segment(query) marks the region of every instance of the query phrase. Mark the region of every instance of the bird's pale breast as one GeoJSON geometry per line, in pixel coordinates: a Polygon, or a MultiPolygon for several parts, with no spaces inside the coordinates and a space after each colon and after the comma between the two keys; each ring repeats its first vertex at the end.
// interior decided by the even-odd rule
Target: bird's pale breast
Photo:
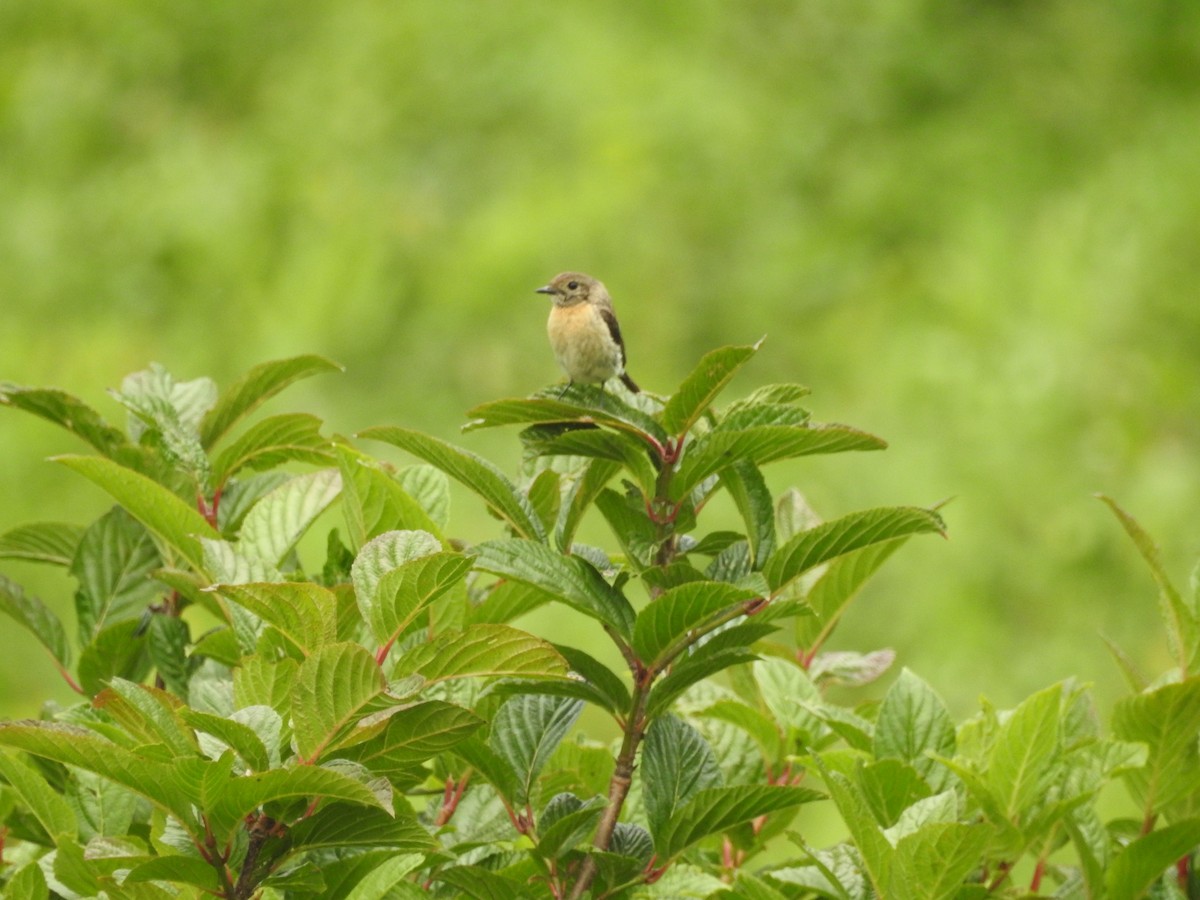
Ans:
{"type": "Polygon", "coordinates": [[[547,328],[551,345],[557,361],[570,380],[581,383],[602,382],[621,372],[621,350],[612,337],[607,324],[592,304],[580,303],[572,306],[552,308],[547,328]]]}

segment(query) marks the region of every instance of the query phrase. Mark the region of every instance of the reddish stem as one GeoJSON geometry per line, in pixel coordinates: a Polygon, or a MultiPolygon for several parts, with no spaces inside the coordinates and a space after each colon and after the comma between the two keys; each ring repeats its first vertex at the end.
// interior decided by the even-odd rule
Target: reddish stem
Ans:
{"type": "Polygon", "coordinates": [[[1033,872],[1030,884],[1030,893],[1036,893],[1040,888],[1041,882],[1044,876],[1045,870],[1045,859],[1038,859],[1033,872]]]}
{"type": "Polygon", "coordinates": [[[1190,855],[1185,855],[1176,861],[1176,867],[1177,879],[1179,887],[1186,893],[1189,885],[1190,877],[1191,859],[1190,855]]]}

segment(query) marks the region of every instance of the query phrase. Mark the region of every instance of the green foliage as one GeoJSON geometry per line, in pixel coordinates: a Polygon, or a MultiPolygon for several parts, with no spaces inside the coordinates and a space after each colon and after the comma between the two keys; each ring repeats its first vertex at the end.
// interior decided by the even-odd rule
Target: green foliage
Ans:
{"type": "Polygon", "coordinates": [[[728,347],[707,355],[672,396],[623,398],[589,385],[473,409],[473,427],[521,424],[526,461],[518,479],[442,440],[391,425],[362,432],[423,460],[400,471],[322,433],[316,417],[287,413],[244,424],[244,417],[295,379],[336,367],[314,356],[261,365],[221,394],[207,378],[178,383],[160,366],[127,378],[120,395],[133,414],[128,435],[97,422],[83,402],[51,392],[21,391],[10,404],[90,435],[100,457],[59,457],[118,503],[87,526],[35,522],[0,536],[0,557],[60,567],[77,582],[72,630],[12,580],[0,576],[0,610],[43,645],[81,701],[33,720],[0,722],[0,809],[16,865],[0,873],[7,895],[287,897],[523,897],[968,898],[987,895],[1131,898],[1182,883],[1200,837],[1195,604],[1172,586],[1151,542],[1133,519],[1110,502],[1158,580],[1176,669],[1118,703],[1106,736],[1086,689],[1069,682],[1043,689],[1003,713],[985,701],[979,714],[956,724],[934,687],[904,668],[878,703],[842,699],[887,672],[895,653],[834,651],[827,647],[855,595],[889,556],[914,535],[945,532],[937,511],[912,507],[873,508],[820,523],[795,491],[773,498],[759,466],[794,455],[882,447],[877,437],[811,421],[799,385],[771,385],[721,409],[713,402],[758,347],[728,347]],[[500,533],[475,542],[449,536],[447,477],[459,481],[497,516],[500,533]],[[569,646],[513,625],[518,616],[545,605],[581,619],[609,653],[569,646]],[[821,850],[804,839],[809,804],[836,811],[849,839],[821,850]],[[1116,779],[1126,783],[1141,820],[1104,822],[1097,798],[1116,779]],[[726,489],[745,530],[702,530],[706,503],[726,489]],[[590,513],[608,526],[619,553],[574,542],[580,522],[590,513]],[[588,704],[605,713],[618,730],[612,747],[589,736],[588,704]],[[338,509],[350,543],[333,527],[324,542],[304,538],[338,509]],[[785,834],[799,849],[780,860],[785,834]]]}

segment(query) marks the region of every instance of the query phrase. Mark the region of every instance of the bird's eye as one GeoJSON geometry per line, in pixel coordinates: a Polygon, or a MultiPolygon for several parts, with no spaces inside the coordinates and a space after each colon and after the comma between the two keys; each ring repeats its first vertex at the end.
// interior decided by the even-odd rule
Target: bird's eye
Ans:
{"type": "Polygon", "coordinates": [[[578,288],[580,284],[576,281],[570,281],[567,285],[569,289],[574,290],[578,288]]]}

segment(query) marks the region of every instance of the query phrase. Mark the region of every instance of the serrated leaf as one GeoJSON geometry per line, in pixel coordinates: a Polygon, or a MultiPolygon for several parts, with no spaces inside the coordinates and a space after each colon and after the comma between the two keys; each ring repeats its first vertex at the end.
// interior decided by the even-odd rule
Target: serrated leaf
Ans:
{"type": "Polygon", "coordinates": [[[58,723],[21,720],[0,723],[0,745],[14,747],[38,756],[92,772],[127,788],[169,811],[195,836],[199,832],[192,809],[193,799],[183,790],[169,765],[138,755],[84,728],[58,723]]]}
{"type": "Polygon", "coordinates": [[[76,548],[84,532],[83,528],[73,524],[53,522],[38,522],[16,527],[0,535],[0,558],[5,558],[67,566],[74,557],[76,548]]]}
{"type": "Polygon", "coordinates": [[[211,447],[238,421],[268,399],[298,380],[325,372],[342,371],[342,367],[326,358],[314,355],[302,355],[260,364],[250,369],[221,394],[215,406],[208,412],[200,426],[202,443],[205,448],[211,447]]]}
{"type": "Polygon", "coordinates": [[[341,803],[330,803],[291,828],[288,834],[292,848],[309,850],[339,847],[387,847],[396,852],[411,853],[427,852],[436,848],[436,842],[422,826],[410,815],[393,816],[381,809],[341,803]]]}
{"type": "Polygon", "coordinates": [[[642,796],[651,833],[659,836],[675,813],[700,790],[723,786],[723,778],[712,749],[697,730],[675,716],[666,715],[654,720],[646,734],[641,753],[642,796]]]}
{"type": "Polygon", "coordinates": [[[734,500],[746,526],[751,552],[753,569],[760,570],[775,548],[774,502],[759,468],[747,460],[738,460],[721,472],[721,482],[734,500]]]}
{"type": "Polygon", "coordinates": [[[522,802],[522,781],[504,755],[496,750],[486,741],[475,735],[455,745],[452,752],[464,761],[482,776],[510,806],[522,802]]]}
{"type": "Polygon", "coordinates": [[[79,582],[76,604],[81,643],[87,643],[96,632],[112,622],[141,617],[147,605],[162,589],[148,576],[163,563],[147,530],[120,507],[116,507],[97,520],[83,533],[69,571],[79,582]]]}
{"type": "Polygon", "coordinates": [[[198,750],[194,735],[184,725],[177,711],[182,702],[158,688],[133,683],[121,678],[112,678],[109,687],[94,698],[93,707],[104,710],[123,726],[126,732],[138,739],[142,745],[158,744],[173,756],[195,756],[198,750]]]}
{"type": "Polygon", "coordinates": [[[188,648],[191,644],[189,625],[185,620],[176,616],[155,613],[150,616],[147,631],[146,652],[159,678],[167,690],[181,697],[187,694],[189,671],[188,648]]]}
{"type": "Polygon", "coordinates": [[[711,351],[704,355],[697,365],[667,402],[662,412],[663,425],[671,433],[678,436],[685,435],[698,420],[741,367],[755,354],[761,342],[748,346],[728,346],[711,351]]]}
{"type": "Polygon", "coordinates": [[[292,460],[325,467],[335,462],[331,441],[320,434],[322,421],[312,414],[285,414],[267,418],[255,424],[223,450],[212,462],[212,477],[215,485],[223,486],[229,477],[244,469],[263,470],[292,460]]]}
{"type": "Polygon", "coordinates": [[[306,655],[335,640],[337,631],[337,599],[331,591],[316,584],[304,582],[259,582],[240,584],[218,584],[211,588],[280,631],[306,655]]]}
{"type": "Polygon", "coordinates": [[[493,751],[506,761],[516,775],[522,802],[531,798],[533,786],[539,772],[582,710],[584,704],[578,700],[538,695],[518,695],[508,699],[493,717],[489,744],[493,751]]]}
{"type": "Polygon", "coordinates": [[[660,679],[652,690],[647,705],[647,714],[653,717],[665,711],[675,699],[694,684],[715,673],[731,666],[754,662],[759,657],[745,646],[734,646],[708,649],[707,647],[677,662],[668,674],[660,679]]]}
{"type": "Polygon", "coordinates": [[[201,543],[204,559],[204,568],[213,583],[224,585],[277,582],[282,580],[282,575],[274,565],[258,556],[252,548],[246,548],[247,552],[240,546],[223,540],[211,540],[202,538],[201,543]]]}
{"type": "Polygon", "coordinates": [[[623,715],[629,709],[631,698],[628,688],[619,676],[602,663],[584,651],[560,644],[555,646],[573,672],[585,679],[603,699],[600,705],[619,715],[623,715]]]}
{"type": "Polygon", "coordinates": [[[720,613],[729,611],[755,597],[755,592],[724,583],[702,581],[688,583],[668,590],[645,606],[637,615],[631,643],[640,660],[647,665],[659,663],[662,654],[687,636],[690,631],[700,627],[720,613]]]}
{"type": "MultiPolygon", "coordinates": [[[[424,855],[418,854],[395,855],[389,852],[381,859],[375,859],[373,853],[363,853],[341,859],[334,865],[364,865],[370,868],[361,876],[352,878],[353,887],[347,894],[333,893],[327,888],[325,896],[340,900],[423,900],[427,895],[421,886],[403,880],[424,862],[424,855]]],[[[323,870],[328,883],[331,868],[327,865],[323,870]]]]}
{"type": "Polygon", "coordinates": [[[439,700],[431,700],[404,707],[390,714],[384,729],[367,741],[350,745],[339,750],[340,757],[361,763],[373,771],[385,774],[413,767],[458,745],[467,739],[486,723],[470,710],[439,700]]]}
{"type": "Polygon", "coordinates": [[[476,568],[528,584],[546,591],[573,608],[612,627],[626,639],[631,636],[635,618],[633,608],[621,592],[608,583],[592,565],[577,556],[564,556],[537,541],[510,539],[487,542],[477,547],[476,568]]]}
{"type": "Polygon", "coordinates": [[[455,896],[472,900],[540,900],[540,897],[549,897],[549,893],[531,894],[528,884],[478,866],[459,865],[439,870],[434,877],[434,881],[448,886],[457,890],[455,896]]]}
{"type": "MultiPolygon", "coordinates": [[[[440,527],[416,498],[410,495],[398,479],[381,468],[379,464],[344,447],[339,447],[338,457],[343,479],[343,508],[353,547],[360,547],[379,534],[394,530],[416,530],[425,531],[441,537],[440,527]]],[[[405,470],[423,468],[415,465],[405,470]]]]}
{"type": "Polygon", "coordinates": [[[1113,861],[1105,876],[1109,897],[1113,900],[1125,900],[1144,896],[1148,888],[1163,875],[1165,869],[1186,855],[1193,853],[1200,840],[1200,819],[1191,818],[1177,822],[1139,837],[1128,845],[1113,861]]]}
{"type": "Polygon", "coordinates": [[[944,523],[934,511],[913,507],[887,507],[852,513],[835,520],[817,525],[796,535],[776,551],[767,562],[763,572],[775,595],[802,574],[827,561],[865,547],[917,533],[944,533],[944,523]]]}
{"type": "Polygon", "coordinates": [[[39,867],[38,861],[34,860],[19,867],[9,878],[5,885],[6,892],[10,900],[49,900],[50,895],[45,876],[39,867]]]}
{"type": "Polygon", "coordinates": [[[351,568],[351,576],[355,589],[356,601],[364,619],[369,623],[375,615],[374,608],[381,581],[388,574],[406,563],[439,553],[443,544],[431,533],[419,530],[393,530],[381,534],[368,541],[359,551],[351,568]]]}
{"type": "Polygon", "coordinates": [[[1146,767],[1126,773],[1124,777],[1147,812],[1158,812],[1200,790],[1200,749],[1195,738],[1200,729],[1200,678],[1192,678],[1179,683],[1168,684],[1148,692],[1123,698],[1115,706],[1112,723],[1113,735],[1121,740],[1145,743],[1150,750],[1146,767]]]}
{"type": "Polygon", "coordinates": [[[471,606],[467,614],[467,621],[471,624],[504,624],[553,601],[554,596],[540,589],[524,583],[506,579],[498,581],[490,588],[482,601],[471,606]]]}
{"type": "Polygon", "coordinates": [[[412,430],[391,426],[381,426],[368,429],[360,433],[360,437],[391,443],[435,466],[479,495],[521,536],[540,541],[545,540],[545,533],[535,513],[525,497],[500,470],[490,463],[471,453],[448,443],[412,430]]]}
{"type": "Polygon", "coordinates": [[[340,473],[335,469],[325,469],[294,477],[267,494],[254,505],[244,519],[239,536],[239,548],[273,565],[278,565],[319,515],[338,497],[342,486],[340,473]]]}
{"type": "Polygon", "coordinates": [[[219,895],[221,885],[216,872],[212,865],[199,858],[180,855],[170,855],[157,857],[134,866],[125,877],[125,882],[132,884],[144,884],[148,882],[169,882],[196,886],[215,895],[219,895]]]}
{"type": "Polygon", "coordinates": [[[14,792],[18,795],[52,840],[62,837],[74,839],[77,835],[76,817],[67,801],[51,787],[42,773],[13,754],[0,751],[0,774],[14,792]]]}
{"type": "Polygon", "coordinates": [[[396,478],[407,494],[417,502],[439,529],[443,529],[449,524],[450,505],[451,501],[449,479],[443,471],[431,465],[418,464],[405,467],[396,473],[396,478]]]}
{"type": "Polygon", "coordinates": [[[825,424],[815,424],[804,427],[765,425],[738,430],[715,429],[699,438],[688,447],[671,485],[671,500],[681,500],[707,478],[718,473],[735,460],[745,459],[760,466],[770,462],[808,455],[851,451],[884,449],[887,445],[882,439],[848,426],[825,424]]]}
{"type": "Polygon", "coordinates": [[[129,513],[180,554],[182,558],[195,568],[203,571],[203,555],[198,538],[219,539],[219,535],[197,511],[167,489],[143,475],[104,458],[76,456],[59,456],[52,459],[74,470],[95,483],[112,496],[129,513]]]}
{"type": "Polygon", "coordinates": [[[61,621],[42,601],[25,593],[22,587],[0,573],[0,611],[31,632],[62,667],[69,666],[71,659],[71,648],[61,621]]]}
{"type": "Polygon", "coordinates": [[[895,851],[876,823],[860,793],[848,778],[839,772],[823,771],[822,776],[841,817],[850,833],[852,839],[859,852],[867,876],[879,896],[889,896],[886,892],[891,885],[895,856],[895,851]]]}
{"type": "Polygon", "coordinates": [[[863,799],[881,827],[890,828],[909,807],[931,795],[932,790],[913,766],[894,758],[886,758],[862,765],[855,773],[863,799]]]}
{"type": "Polygon", "coordinates": [[[374,596],[365,604],[362,595],[358,595],[358,603],[376,638],[383,645],[391,644],[429,606],[448,591],[462,582],[472,567],[473,558],[459,553],[435,552],[402,563],[382,576],[376,586],[374,596]]]}
{"type": "Polygon", "coordinates": [[[299,662],[289,658],[276,660],[260,655],[244,657],[233,673],[234,700],[239,709],[252,706],[269,706],[278,712],[290,715],[292,694],[299,669],[299,662]]]}
{"type": "Polygon", "coordinates": [[[407,650],[396,662],[396,674],[418,674],[428,683],[463,677],[566,677],[567,663],[550,643],[507,625],[473,625],[461,631],[454,630],[441,633],[431,641],[407,650]]]}
{"type": "Polygon", "coordinates": [[[611,489],[605,488],[595,497],[595,506],[601,512],[619,543],[629,565],[636,572],[641,572],[653,565],[657,549],[661,541],[657,527],[646,514],[643,502],[623,495],[611,489]]]}
{"type": "Polygon", "coordinates": [[[538,839],[535,851],[544,858],[559,858],[584,842],[591,836],[604,808],[603,798],[595,797],[585,803],[571,794],[559,794],[551,799],[538,821],[538,839]]]}
{"type": "Polygon", "coordinates": [[[606,430],[596,427],[573,427],[565,429],[560,426],[534,426],[525,430],[519,435],[528,453],[538,456],[573,456],[612,461],[625,466],[645,493],[652,494],[657,476],[655,451],[644,441],[627,432],[606,430]]]}
{"type": "MultiPolygon", "coordinates": [[[[1057,749],[1062,700],[1062,685],[1054,685],[1027,698],[1016,708],[1000,728],[989,753],[987,779],[992,793],[1000,803],[1006,818],[1015,823],[1044,790],[1049,768],[1057,749]]],[[[937,753],[947,753],[939,748],[937,753]]]]}
{"type": "Polygon", "coordinates": [[[945,786],[946,772],[926,754],[932,753],[946,757],[953,755],[956,745],[954,723],[941,699],[926,682],[905,668],[886,694],[877,716],[875,730],[875,756],[879,759],[894,757],[912,765],[936,792],[945,786]]]}
{"type": "Polygon", "coordinates": [[[710,835],[719,834],[735,826],[761,816],[785,810],[824,798],[820,792],[798,787],[771,785],[737,785],[739,786],[709,788],[697,792],[688,802],[678,809],[655,839],[655,847],[660,860],[672,859],[694,844],[710,835]]]}
{"type": "Polygon", "coordinates": [[[602,425],[665,444],[668,435],[652,417],[595,385],[573,384],[562,390],[554,389],[554,396],[540,395],[525,399],[505,399],[486,403],[467,411],[469,420],[464,430],[519,424],[525,425],[581,422],[602,425]]]}
{"type": "MultiPolygon", "coordinates": [[[[180,718],[190,726],[198,731],[205,732],[215,738],[238,754],[252,771],[262,772],[271,768],[270,755],[263,740],[253,728],[231,718],[198,711],[186,707],[180,710],[180,718]]],[[[271,709],[264,706],[258,709],[271,709]]]]}
{"type": "Polygon", "coordinates": [[[357,644],[335,643],[320,647],[303,662],[298,671],[292,697],[293,724],[298,753],[305,761],[315,761],[367,711],[386,686],[383,675],[370,652],[357,644]]]}
{"type": "Polygon", "coordinates": [[[138,682],[149,671],[148,642],[137,620],[124,620],[112,624],[98,631],[90,643],[82,649],[76,670],[78,682],[88,696],[93,696],[105,687],[111,678],[119,677],[138,682]]]}
{"type": "Polygon", "coordinates": [[[568,552],[573,544],[574,538],[585,512],[619,469],[619,464],[609,460],[593,459],[583,467],[582,471],[569,489],[560,506],[559,515],[555,529],[555,541],[561,551],[568,552]]]}
{"type": "Polygon", "coordinates": [[[23,387],[7,383],[0,386],[0,404],[24,410],[63,427],[76,435],[106,456],[110,457],[129,444],[124,434],[104,421],[94,409],[79,399],[61,390],[23,387]]]}
{"type": "Polygon", "coordinates": [[[896,850],[892,880],[892,892],[886,896],[909,896],[923,900],[949,900],[957,895],[965,880],[979,865],[981,856],[991,836],[991,829],[981,824],[946,823],[928,825],[898,842],[896,850]]]}
{"type": "Polygon", "coordinates": [[[1167,629],[1173,656],[1180,669],[1186,673],[1192,668],[1200,652],[1200,624],[1197,620],[1197,610],[1189,604],[1175,587],[1168,575],[1162,562],[1159,549],[1154,541],[1135,519],[1108,496],[1098,493],[1098,498],[1109,507],[1133,542],[1148,567],[1159,590],[1161,616],[1167,629]]]}

